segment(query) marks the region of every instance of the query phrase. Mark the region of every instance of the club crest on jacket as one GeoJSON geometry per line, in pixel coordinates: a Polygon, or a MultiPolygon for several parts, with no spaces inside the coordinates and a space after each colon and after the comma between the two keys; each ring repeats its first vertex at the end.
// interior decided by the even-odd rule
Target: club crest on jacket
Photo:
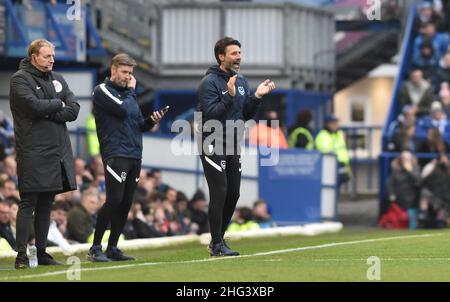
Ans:
{"type": "Polygon", "coordinates": [[[52,81],[52,82],[54,86],[55,90],[57,93],[61,92],[63,88],[61,83],[59,81],[55,80],[52,81]]]}
{"type": "Polygon", "coordinates": [[[122,172],[121,175],[122,182],[123,181],[127,180],[126,179],[127,173],[126,172],[122,172]]]}

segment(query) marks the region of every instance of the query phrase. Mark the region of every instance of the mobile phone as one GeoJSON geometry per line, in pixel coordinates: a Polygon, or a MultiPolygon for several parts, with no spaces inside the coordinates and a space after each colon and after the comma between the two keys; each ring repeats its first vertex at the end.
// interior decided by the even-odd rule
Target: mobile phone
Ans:
{"type": "Polygon", "coordinates": [[[170,106],[167,106],[159,110],[162,114],[164,114],[169,110],[170,106]]]}

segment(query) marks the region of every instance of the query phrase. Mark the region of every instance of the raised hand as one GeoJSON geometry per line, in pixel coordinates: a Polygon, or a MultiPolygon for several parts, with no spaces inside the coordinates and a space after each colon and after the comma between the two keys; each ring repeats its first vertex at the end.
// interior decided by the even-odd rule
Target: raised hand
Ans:
{"type": "Polygon", "coordinates": [[[267,79],[258,86],[257,89],[255,93],[256,97],[260,98],[261,97],[269,93],[276,88],[274,82],[269,79],[267,79]]]}
{"type": "Polygon", "coordinates": [[[227,81],[227,86],[229,95],[234,97],[236,93],[235,82],[236,84],[237,75],[233,75],[235,76],[230,77],[228,83],[227,81]]]}

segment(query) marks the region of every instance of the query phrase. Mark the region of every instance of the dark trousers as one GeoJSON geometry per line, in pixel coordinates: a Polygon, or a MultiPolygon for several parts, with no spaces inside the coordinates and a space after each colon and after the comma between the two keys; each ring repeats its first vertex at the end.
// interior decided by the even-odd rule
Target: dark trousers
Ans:
{"type": "Polygon", "coordinates": [[[50,209],[55,197],[55,192],[40,192],[38,193],[20,193],[21,198],[17,215],[16,228],[16,247],[18,253],[26,253],[27,244],[29,240],[32,226],[34,221],[34,227],[36,242],[36,247],[39,252],[44,252],[46,247],[47,239],[50,223],[50,209]]]}
{"type": "Polygon", "coordinates": [[[135,190],[138,182],[141,168],[141,160],[124,158],[110,158],[104,162],[106,191],[106,201],[98,213],[95,229],[93,245],[101,245],[102,238],[109,224],[111,224],[111,232],[108,243],[108,247],[116,247],[118,242],[119,237],[124,228],[133,199],[135,190]]]}
{"type": "Polygon", "coordinates": [[[212,240],[215,244],[221,241],[233,215],[236,205],[240,195],[241,169],[241,159],[240,155],[200,155],[206,179],[208,184],[210,196],[208,215],[212,240]]]}

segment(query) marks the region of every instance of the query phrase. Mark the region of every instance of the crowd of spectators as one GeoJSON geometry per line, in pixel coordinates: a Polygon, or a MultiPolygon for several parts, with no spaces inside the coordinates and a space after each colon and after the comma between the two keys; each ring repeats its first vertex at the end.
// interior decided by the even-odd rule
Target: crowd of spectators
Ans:
{"type": "Polygon", "coordinates": [[[389,200],[408,212],[409,228],[424,227],[450,227],[450,169],[448,157],[450,138],[450,87],[450,1],[421,1],[418,6],[418,13],[413,26],[414,39],[408,79],[404,81],[399,94],[400,115],[389,126],[388,131],[389,141],[387,150],[401,153],[391,164],[391,172],[387,182],[389,200]]]}
{"type": "Polygon", "coordinates": [[[387,180],[387,183],[390,201],[396,204],[408,214],[408,225],[410,229],[421,228],[446,228],[450,226],[450,167],[448,155],[442,152],[438,157],[433,159],[427,163],[421,168],[418,159],[409,151],[403,151],[399,157],[392,161],[391,166],[391,173],[387,180]]]}
{"type": "MultiPolygon", "coordinates": [[[[125,240],[141,238],[149,238],[190,234],[200,234],[209,232],[208,213],[208,202],[204,193],[199,189],[190,199],[186,194],[163,182],[161,170],[155,169],[142,169],[132,206],[129,212],[126,224],[120,240],[125,240]]],[[[92,243],[97,213],[106,200],[103,163],[100,156],[93,156],[87,161],[79,157],[75,157],[75,168],[77,184],[77,190],[56,195],[51,211],[51,224],[48,236],[48,246],[58,246],[67,252],[71,252],[75,243],[92,243]]],[[[17,166],[13,147],[0,158],[0,250],[9,250],[15,248],[15,223],[17,212],[20,202],[20,196],[17,186],[17,166]]],[[[245,217],[246,221],[254,221],[255,226],[262,228],[273,225],[267,204],[260,200],[255,203],[253,210],[249,209],[251,215],[245,217]]],[[[233,221],[232,232],[246,229],[234,226],[243,224],[241,220],[237,219],[233,221]]],[[[107,241],[109,235],[107,231],[102,241],[107,241]]],[[[30,237],[30,243],[33,243],[33,233],[30,237]]]]}

